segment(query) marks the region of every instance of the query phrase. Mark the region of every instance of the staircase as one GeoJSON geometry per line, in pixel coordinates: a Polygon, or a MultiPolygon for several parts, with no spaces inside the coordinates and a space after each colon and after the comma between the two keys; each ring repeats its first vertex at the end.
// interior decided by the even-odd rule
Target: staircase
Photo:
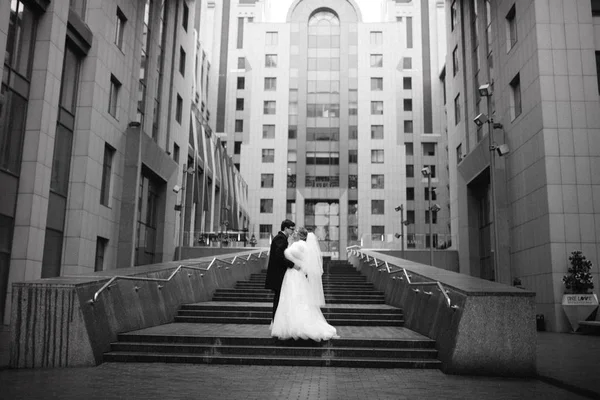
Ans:
{"type": "Polygon", "coordinates": [[[111,344],[111,351],[104,355],[104,362],[157,362],[235,364],[248,365],[288,365],[389,368],[440,368],[434,341],[404,327],[402,310],[385,304],[383,293],[376,291],[371,283],[347,263],[327,264],[323,278],[323,284],[327,306],[321,307],[327,321],[336,327],[341,338],[322,342],[306,340],[290,340],[282,341],[269,336],[272,308],[272,291],[264,289],[265,271],[252,275],[248,281],[239,281],[233,289],[217,289],[211,302],[182,305],[173,323],[118,335],[118,342],[111,344]]]}

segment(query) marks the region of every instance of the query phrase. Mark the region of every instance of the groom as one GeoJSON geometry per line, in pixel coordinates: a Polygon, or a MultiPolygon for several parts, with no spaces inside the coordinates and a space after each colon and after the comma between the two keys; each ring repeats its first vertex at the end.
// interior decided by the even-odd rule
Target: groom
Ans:
{"type": "Polygon", "coordinates": [[[272,319],[274,319],[280,296],[281,288],[284,276],[288,268],[294,268],[294,263],[286,259],[284,255],[284,252],[288,245],[288,237],[294,232],[295,224],[292,220],[286,219],[281,224],[281,230],[273,239],[271,243],[270,250],[265,287],[274,291],[272,319]]]}

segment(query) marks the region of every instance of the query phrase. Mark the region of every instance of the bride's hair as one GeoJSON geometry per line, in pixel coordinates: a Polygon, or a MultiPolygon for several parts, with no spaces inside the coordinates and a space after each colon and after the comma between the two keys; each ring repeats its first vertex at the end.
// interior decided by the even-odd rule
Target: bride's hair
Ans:
{"type": "Polygon", "coordinates": [[[302,227],[298,229],[297,234],[298,239],[301,240],[306,241],[308,234],[308,232],[306,228],[302,227]]]}

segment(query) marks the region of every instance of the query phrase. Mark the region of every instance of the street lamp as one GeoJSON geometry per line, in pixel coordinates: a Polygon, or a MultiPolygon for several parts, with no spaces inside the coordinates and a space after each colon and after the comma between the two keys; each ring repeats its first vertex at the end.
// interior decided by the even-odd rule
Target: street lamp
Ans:
{"type": "MultiPolygon", "coordinates": [[[[493,222],[493,245],[494,281],[499,282],[499,255],[497,213],[495,179],[495,157],[494,150],[501,156],[507,155],[510,150],[507,144],[496,145],[493,139],[493,133],[494,129],[503,129],[502,124],[496,123],[484,113],[480,113],[474,120],[475,124],[479,127],[486,123],[488,124],[488,140],[490,155],[490,174],[491,196],[493,222]]],[[[488,83],[482,85],[478,88],[479,93],[482,97],[486,97],[487,103],[487,111],[491,113],[491,97],[493,93],[492,86],[488,83]]]]}
{"type": "Polygon", "coordinates": [[[430,265],[433,266],[434,264],[433,247],[432,224],[433,217],[433,213],[441,210],[440,206],[436,204],[431,205],[432,197],[431,179],[432,171],[428,165],[421,170],[422,175],[428,180],[428,200],[429,222],[429,228],[430,250],[430,265]]]}
{"type": "Polygon", "coordinates": [[[404,231],[404,226],[407,226],[411,223],[407,220],[404,220],[404,207],[405,206],[401,205],[394,208],[396,212],[400,211],[401,228],[401,232],[400,234],[396,233],[395,236],[397,238],[401,238],[401,250],[402,258],[405,258],[405,251],[404,236],[405,238],[404,231]]]}
{"type": "Polygon", "coordinates": [[[187,176],[189,174],[194,174],[194,167],[186,168],[185,164],[183,167],[182,184],[180,188],[177,184],[173,187],[173,191],[177,194],[177,193],[181,192],[181,203],[175,206],[175,210],[180,212],[180,222],[179,239],[178,256],[178,260],[181,260],[181,257],[183,244],[185,213],[185,195],[187,176]]]}

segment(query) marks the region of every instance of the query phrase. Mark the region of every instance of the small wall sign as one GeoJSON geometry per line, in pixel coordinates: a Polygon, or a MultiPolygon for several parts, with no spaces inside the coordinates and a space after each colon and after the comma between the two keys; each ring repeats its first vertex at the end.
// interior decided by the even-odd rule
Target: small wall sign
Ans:
{"type": "Polygon", "coordinates": [[[569,295],[564,295],[563,304],[574,305],[597,305],[598,303],[595,294],[571,294],[569,295]]]}

